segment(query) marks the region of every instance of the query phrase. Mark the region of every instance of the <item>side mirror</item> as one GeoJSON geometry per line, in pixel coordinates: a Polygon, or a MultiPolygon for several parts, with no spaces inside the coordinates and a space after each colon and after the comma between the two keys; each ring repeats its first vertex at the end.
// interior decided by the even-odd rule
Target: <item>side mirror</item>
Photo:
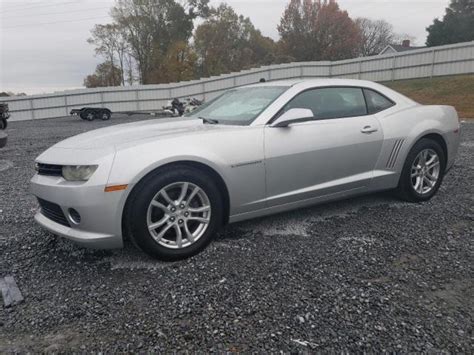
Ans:
{"type": "Polygon", "coordinates": [[[293,108],[284,113],[279,117],[277,119],[271,126],[274,127],[287,127],[291,124],[296,123],[309,121],[313,119],[314,117],[313,111],[309,109],[293,108]]]}

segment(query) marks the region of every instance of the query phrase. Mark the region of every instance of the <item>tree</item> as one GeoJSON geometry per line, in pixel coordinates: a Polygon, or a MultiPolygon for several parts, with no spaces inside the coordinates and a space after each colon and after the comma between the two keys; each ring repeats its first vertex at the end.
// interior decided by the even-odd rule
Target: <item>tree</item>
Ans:
{"type": "Polygon", "coordinates": [[[225,4],[221,4],[204,23],[197,27],[194,36],[194,43],[201,67],[200,74],[207,76],[216,75],[233,71],[237,71],[254,66],[261,65],[273,60],[271,55],[274,51],[275,45],[274,41],[268,37],[264,37],[254,26],[249,19],[235,13],[232,7],[225,4]]]}
{"type": "Polygon", "coordinates": [[[88,88],[100,87],[115,86],[120,86],[122,82],[122,75],[121,71],[118,67],[113,65],[110,61],[107,61],[98,65],[94,74],[88,75],[84,80],[84,86],[88,88]]]}
{"type": "Polygon", "coordinates": [[[358,52],[359,56],[370,56],[379,54],[387,45],[392,44],[396,41],[396,36],[393,31],[393,26],[384,20],[373,20],[366,18],[357,18],[355,22],[359,29],[360,35],[360,40],[358,52]]]}
{"type": "Polygon", "coordinates": [[[133,85],[137,79],[136,75],[135,74],[135,68],[136,64],[134,59],[130,51],[127,51],[124,56],[124,60],[126,67],[126,72],[124,76],[125,78],[126,76],[126,81],[129,85],[133,85]]]}
{"type": "Polygon", "coordinates": [[[145,84],[156,83],[157,76],[153,74],[160,68],[172,44],[179,41],[187,42],[191,36],[194,25],[193,21],[198,17],[207,15],[209,0],[191,0],[179,2],[172,0],[118,0],[112,11],[112,15],[116,23],[122,28],[137,66],[141,83],[145,84]]]}
{"type": "Polygon", "coordinates": [[[159,76],[156,81],[165,82],[176,82],[190,80],[195,78],[195,71],[197,60],[197,55],[187,42],[179,41],[171,45],[166,55],[160,70],[155,75],[159,76]]]}
{"type": "Polygon", "coordinates": [[[427,40],[427,45],[431,46],[455,43],[474,40],[474,2],[471,0],[451,0],[450,6],[446,9],[446,13],[442,21],[435,19],[433,24],[427,28],[429,34],[427,40]]]}
{"type": "Polygon", "coordinates": [[[110,68],[115,68],[116,60],[118,61],[118,65],[121,71],[122,85],[125,85],[125,56],[129,49],[128,43],[124,37],[124,33],[118,24],[112,24],[100,25],[95,25],[95,26],[91,32],[92,37],[88,39],[88,43],[96,45],[95,51],[97,55],[101,55],[105,57],[106,61],[110,62],[111,64],[110,68]]]}
{"type": "Polygon", "coordinates": [[[427,28],[428,34],[426,45],[429,46],[435,46],[470,41],[474,40],[474,2],[471,0],[452,0],[448,8],[446,8],[446,13],[442,20],[435,19],[432,25],[427,28]]]}
{"type": "Polygon", "coordinates": [[[358,27],[351,19],[346,11],[341,10],[335,0],[291,0],[286,9],[282,17],[278,28],[281,38],[281,47],[284,54],[294,57],[298,61],[331,60],[337,60],[356,57],[360,41],[360,33],[358,27]]]}

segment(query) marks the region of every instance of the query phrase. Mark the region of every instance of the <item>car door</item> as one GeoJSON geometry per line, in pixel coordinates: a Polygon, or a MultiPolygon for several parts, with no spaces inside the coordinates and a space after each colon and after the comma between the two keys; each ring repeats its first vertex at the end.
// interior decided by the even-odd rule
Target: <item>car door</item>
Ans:
{"type": "Polygon", "coordinates": [[[282,109],[281,113],[293,108],[312,109],[314,117],[312,120],[278,128],[267,125],[265,129],[265,156],[267,199],[267,207],[269,207],[346,192],[362,192],[368,188],[383,142],[383,134],[380,124],[374,115],[369,115],[362,88],[353,87],[332,87],[328,88],[316,88],[304,91],[294,98],[282,109]]]}

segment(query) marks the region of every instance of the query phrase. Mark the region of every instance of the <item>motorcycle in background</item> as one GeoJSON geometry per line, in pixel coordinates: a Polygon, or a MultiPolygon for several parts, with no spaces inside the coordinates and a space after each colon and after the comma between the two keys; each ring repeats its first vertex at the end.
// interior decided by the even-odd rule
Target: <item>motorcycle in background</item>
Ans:
{"type": "Polygon", "coordinates": [[[163,107],[163,113],[167,115],[173,117],[177,117],[181,116],[185,113],[185,109],[184,104],[178,99],[176,98],[169,102],[168,101],[168,105],[163,107]]]}
{"type": "Polygon", "coordinates": [[[185,112],[188,113],[192,112],[193,111],[203,104],[203,101],[199,100],[195,98],[189,99],[188,97],[187,102],[187,103],[185,107],[185,112]]]}
{"type": "Polygon", "coordinates": [[[163,106],[163,113],[168,116],[174,117],[178,117],[182,116],[187,113],[194,111],[195,109],[203,104],[203,102],[197,99],[193,98],[187,98],[185,102],[182,102],[176,98],[168,102],[167,106],[163,106]]]}

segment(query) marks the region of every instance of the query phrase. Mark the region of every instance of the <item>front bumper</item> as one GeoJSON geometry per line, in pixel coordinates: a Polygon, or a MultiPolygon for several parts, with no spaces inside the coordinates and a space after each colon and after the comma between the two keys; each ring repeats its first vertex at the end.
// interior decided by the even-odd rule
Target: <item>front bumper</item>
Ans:
{"type": "Polygon", "coordinates": [[[32,178],[30,188],[32,194],[41,199],[50,202],[59,206],[70,226],[63,225],[47,217],[40,211],[35,216],[36,222],[54,234],[67,238],[85,247],[99,249],[111,249],[123,247],[121,222],[124,196],[124,191],[108,193],[104,192],[105,184],[75,183],[65,181],[62,177],[37,175],[32,178]],[[76,210],[82,216],[79,224],[70,216],[70,209],[76,210]]]}
{"type": "Polygon", "coordinates": [[[89,232],[64,226],[53,221],[44,216],[40,211],[35,216],[35,221],[44,228],[54,234],[70,240],[84,247],[94,249],[109,249],[122,248],[123,245],[121,237],[106,234],[89,232]]]}

